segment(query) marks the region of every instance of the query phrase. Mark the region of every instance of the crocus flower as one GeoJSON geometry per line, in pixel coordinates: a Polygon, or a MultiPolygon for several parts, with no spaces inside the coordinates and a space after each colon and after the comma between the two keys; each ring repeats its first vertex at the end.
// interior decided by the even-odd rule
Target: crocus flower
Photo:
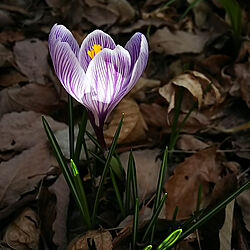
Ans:
{"type": "Polygon", "coordinates": [[[62,85],[71,96],[86,107],[88,111],[90,120],[100,143],[104,148],[106,147],[103,135],[103,127],[105,121],[113,109],[120,101],[132,88],[138,80],[146,66],[148,58],[148,46],[147,41],[144,35],[140,33],[135,33],[127,43],[124,48],[120,45],[116,45],[112,38],[107,34],[100,30],[96,30],[89,34],[83,41],[80,48],[70,31],[62,25],[55,24],[50,31],[49,40],[49,49],[55,71],[62,85]]]}

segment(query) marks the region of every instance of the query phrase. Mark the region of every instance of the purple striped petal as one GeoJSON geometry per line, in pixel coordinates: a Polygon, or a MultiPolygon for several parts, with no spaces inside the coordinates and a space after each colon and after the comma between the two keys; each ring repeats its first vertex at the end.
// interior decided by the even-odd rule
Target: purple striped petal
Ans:
{"type": "Polygon", "coordinates": [[[86,72],[90,62],[92,60],[90,56],[89,56],[87,52],[93,48],[91,47],[95,44],[103,46],[102,47],[102,49],[107,48],[114,50],[116,46],[112,38],[107,34],[100,30],[96,30],[91,33],[84,39],[80,48],[79,55],[79,61],[81,65],[85,72],[86,72]]]}
{"type": "Polygon", "coordinates": [[[95,119],[95,122],[98,127],[104,122],[107,116],[111,111],[110,106],[117,98],[120,94],[121,90],[126,86],[130,78],[131,59],[129,54],[127,50],[118,45],[114,50],[104,49],[96,55],[90,63],[86,73],[85,80],[90,88],[89,93],[84,95],[82,102],[93,114],[95,119]]]}
{"type": "Polygon", "coordinates": [[[131,69],[132,73],[131,78],[127,85],[126,87],[125,85],[126,91],[124,92],[128,93],[136,83],[139,79],[143,72],[146,67],[148,59],[148,44],[146,39],[144,35],[138,32],[137,33],[132,36],[132,37],[127,43],[125,47],[129,52],[131,57],[131,69]]]}
{"type": "Polygon", "coordinates": [[[54,53],[53,50],[54,49],[57,42],[59,41],[68,43],[70,47],[76,56],[78,56],[79,52],[79,46],[72,34],[65,26],[55,24],[52,28],[50,32],[48,41],[49,45],[49,48],[50,52],[54,53]]]}
{"type": "Polygon", "coordinates": [[[61,83],[68,93],[78,101],[81,102],[80,96],[83,96],[85,87],[84,81],[85,75],[85,73],[81,67],[79,63],[77,58],[73,52],[70,46],[67,42],[62,42],[58,41],[55,45],[50,51],[51,56],[55,71],[61,83]]]}

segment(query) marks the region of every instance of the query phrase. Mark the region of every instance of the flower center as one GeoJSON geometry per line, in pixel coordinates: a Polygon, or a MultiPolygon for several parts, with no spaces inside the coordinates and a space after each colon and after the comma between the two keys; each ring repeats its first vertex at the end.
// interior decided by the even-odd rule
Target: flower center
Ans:
{"type": "Polygon", "coordinates": [[[101,51],[102,47],[102,46],[98,44],[94,44],[92,47],[93,49],[87,51],[88,55],[92,58],[90,59],[93,59],[95,55],[101,51]]]}

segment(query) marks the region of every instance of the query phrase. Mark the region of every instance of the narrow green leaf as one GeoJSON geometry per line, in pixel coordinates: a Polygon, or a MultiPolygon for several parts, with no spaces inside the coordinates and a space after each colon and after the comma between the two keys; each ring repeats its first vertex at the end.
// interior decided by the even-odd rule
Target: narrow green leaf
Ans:
{"type": "Polygon", "coordinates": [[[201,199],[202,191],[202,185],[200,184],[198,192],[197,203],[196,208],[196,212],[199,212],[200,210],[201,199]]]}
{"type": "Polygon", "coordinates": [[[79,198],[81,206],[80,208],[84,217],[85,222],[88,228],[90,229],[91,227],[91,220],[89,212],[88,204],[85,192],[82,181],[79,174],[78,170],[73,160],[71,158],[71,165],[72,171],[74,175],[73,174],[73,179],[76,189],[78,193],[79,198]]]}
{"type": "Polygon", "coordinates": [[[178,239],[180,236],[182,232],[182,229],[177,229],[179,230],[176,230],[169,235],[157,248],[156,250],[163,250],[167,249],[173,245],[178,239]]]}
{"type": "Polygon", "coordinates": [[[136,248],[137,237],[138,231],[138,226],[139,210],[139,201],[138,197],[136,197],[135,202],[135,208],[133,220],[133,224],[132,239],[132,249],[135,250],[136,248]]]}
{"type": "Polygon", "coordinates": [[[103,150],[96,138],[91,134],[87,131],[86,130],[86,134],[89,138],[100,151],[103,152],[103,150]]]}
{"type": "Polygon", "coordinates": [[[202,0],[194,0],[185,11],[181,16],[180,19],[181,20],[185,17],[192,8],[202,0]]]}
{"type": "MultiPolygon", "coordinates": [[[[153,212],[153,214],[150,220],[149,225],[148,225],[146,230],[142,239],[142,242],[146,242],[145,241],[148,237],[148,236],[155,225],[157,221],[157,219],[159,215],[164,204],[167,197],[167,193],[165,193],[160,201],[160,202],[155,212],[153,212]]],[[[153,239],[150,239],[150,242],[153,242],[153,239]]]]}
{"type": "MultiPolygon", "coordinates": [[[[130,208],[131,194],[131,185],[133,176],[132,173],[132,158],[129,154],[129,159],[128,164],[126,180],[125,195],[125,210],[127,216],[129,213],[130,208]]],[[[131,152],[130,153],[131,155],[131,152]]]]}
{"type": "MultiPolygon", "coordinates": [[[[163,186],[166,173],[167,162],[168,156],[168,149],[166,146],[166,149],[165,149],[162,163],[158,179],[157,186],[156,195],[153,208],[153,214],[155,213],[159,205],[160,199],[161,199],[161,195],[163,190],[163,186]]],[[[150,238],[151,242],[153,241],[155,228],[155,223],[152,227],[151,235],[150,238]]]]}
{"type": "Polygon", "coordinates": [[[124,217],[125,219],[125,211],[124,209],[122,200],[118,186],[113,172],[112,168],[110,168],[110,174],[113,185],[117,199],[119,207],[121,211],[123,219],[124,217]]]}
{"type": "Polygon", "coordinates": [[[134,205],[136,201],[136,199],[138,196],[137,181],[136,172],[135,163],[133,155],[132,150],[130,151],[129,160],[131,165],[132,175],[132,189],[133,193],[134,205]]]}
{"type": "Polygon", "coordinates": [[[68,94],[68,113],[69,129],[69,142],[70,154],[70,158],[73,159],[74,155],[74,128],[73,111],[73,100],[72,96],[68,94]]]}
{"type": "Polygon", "coordinates": [[[106,177],[110,166],[110,162],[112,157],[114,153],[117,142],[120,132],[121,129],[124,116],[124,114],[123,114],[117,129],[112,142],[111,147],[108,153],[108,154],[103,171],[100,181],[97,191],[95,200],[93,209],[92,218],[92,223],[95,223],[96,215],[99,202],[101,193],[103,188],[104,181],[106,177]]]}
{"type": "MultiPolygon", "coordinates": [[[[47,136],[58,163],[61,169],[67,183],[75,200],[76,204],[77,204],[81,212],[83,211],[82,208],[81,202],[79,198],[78,193],[75,187],[73,180],[73,178],[68,167],[65,159],[61,150],[53,133],[49,125],[44,117],[45,116],[42,116],[42,120],[47,136]]],[[[83,217],[84,219],[84,215],[82,212],[83,217]]]]}
{"type": "Polygon", "coordinates": [[[193,232],[196,228],[197,229],[213,216],[217,213],[229,203],[242,192],[250,187],[250,181],[248,181],[239,188],[216,206],[214,208],[207,212],[200,218],[191,226],[185,231],[183,233],[179,239],[179,240],[183,239],[193,232]]]}

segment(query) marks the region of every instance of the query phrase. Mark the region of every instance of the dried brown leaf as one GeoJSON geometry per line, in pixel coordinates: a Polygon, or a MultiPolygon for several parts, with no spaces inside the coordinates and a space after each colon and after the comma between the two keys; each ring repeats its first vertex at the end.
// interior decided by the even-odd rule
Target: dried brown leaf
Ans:
{"type": "Polygon", "coordinates": [[[176,143],[176,147],[180,149],[185,151],[200,150],[204,149],[210,146],[206,143],[200,140],[194,136],[193,135],[185,134],[181,134],[178,138],[178,139],[176,143]]]}
{"type": "MultiPolygon", "coordinates": [[[[26,112],[16,113],[11,113],[4,115],[0,121],[0,132],[1,136],[0,145],[0,152],[9,151],[16,151],[21,152],[21,151],[32,147],[41,142],[46,142],[47,138],[44,129],[41,119],[41,114],[31,111],[26,112]]],[[[65,128],[66,126],[65,124],[54,121],[51,117],[46,117],[47,120],[51,127],[53,131],[65,128]]]]}
{"type": "Polygon", "coordinates": [[[23,250],[33,249],[35,250],[39,249],[39,244],[40,232],[38,224],[38,220],[37,215],[33,209],[29,208],[25,208],[21,213],[7,228],[4,235],[3,239],[8,245],[14,249],[23,250]]]}
{"type": "Polygon", "coordinates": [[[113,138],[114,135],[121,118],[123,112],[125,114],[121,131],[118,139],[118,143],[130,143],[135,142],[139,140],[145,139],[146,135],[145,131],[147,130],[147,126],[140,112],[139,106],[134,100],[129,98],[124,98],[119,104],[112,113],[111,118],[110,116],[111,121],[108,126],[104,131],[105,140],[107,144],[107,145],[111,145],[113,138]]]}
{"type": "Polygon", "coordinates": [[[249,209],[250,205],[250,189],[249,189],[245,191],[236,198],[237,204],[240,206],[243,217],[243,220],[245,224],[246,229],[250,232],[250,213],[249,209]]]}
{"type": "Polygon", "coordinates": [[[85,234],[81,236],[76,237],[74,240],[73,239],[69,245],[68,244],[67,250],[89,250],[88,244],[87,242],[88,240],[92,246],[94,241],[95,248],[98,250],[110,250],[113,248],[112,245],[112,237],[109,231],[91,230],[93,231],[89,231],[85,234]]]}
{"type": "MultiPolygon", "coordinates": [[[[28,80],[27,78],[22,75],[18,72],[13,70],[11,70],[5,73],[0,74],[0,86],[5,87],[11,86],[12,85],[20,83],[18,82],[23,82],[28,80]]],[[[1,97],[1,93],[0,95],[1,97]]]]}
{"type": "Polygon", "coordinates": [[[0,103],[1,107],[0,114],[0,118],[4,114],[9,112],[26,110],[28,111],[30,110],[43,113],[48,114],[52,113],[60,104],[59,98],[54,86],[49,84],[43,85],[31,83],[21,87],[18,85],[3,89],[0,93],[0,103]]]}
{"type": "Polygon", "coordinates": [[[185,53],[201,53],[207,41],[211,38],[211,34],[208,32],[197,32],[196,34],[183,31],[179,30],[172,32],[166,27],[159,29],[152,35],[150,45],[151,49],[159,53],[164,53],[168,55],[173,55],[185,53]]]}
{"type": "Polygon", "coordinates": [[[43,237],[44,236],[47,245],[49,249],[55,249],[62,250],[66,249],[67,243],[67,219],[68,209],[70,197],[70,192],[67,184],[62,173],[53,184],[49,188],[45,186],[42,189],[39,195],[39,208],[40,226],[43,237]]]}
{"type": "Polygon", "coordinates": [[[179,208],[177,218],[178,220],[187,218],[192,215],[196,208],[199,187],[202,185],[202,200],[201,207],[205,208],[210,204],[217,201],[226,195],[230,188],[231,191],[233,179],[235,183],[237,173],[228,168],[232,165],[228,166],[222,163],[223,157],[216,152],[216,148],[212,147],[213,148],[204,149],[185,159],[185,161],[179,164],[174,171],[174,174],[166,181],[165,190],[168,194],[168,198],[166,201],[166,218],[171,219],[177,205],[179,208]]]}
{"type": "Polygon", "coordinates": [[[56,160],[50,151],[46,142],[42,142],[29,149],[23,151],[21,154],[17,155],[8,161],[0,163],[0,174],[1,178],[0,187],[0,217],[5,217],[14,209],[16,205],[21,199],[23,197],[31,192],[36,190],[40,181],[49,173],[51,168],[57,166],[56,160]]]}
{"type": "Polygon", "coordinates": [[[37,39],[27,39],[29,40],[25,40],[17,42],[14,47],[14,54],[16,61],[16,62],[22,73],[28,77],[31,82],[35,82],[37,83],[44,84],[47,82],[46,77],[49,77],[51,73],[50,68],[47,61],[48,53],[48,49],[43,42],[37,39]]]}
{"type": "Polygon", "coordinates": [[[181,110],[185,112],[189,111],[193,104],[192,98],[197,99],[199,110],[201,107],[205,108],[216,104],[220,102],[221,94],[217,88],[206,76],[199,72],[195,71],[190,71],[179,75],[174,78],[167,84],[160,88],[159,91],[160,95],[164,97],[169,104],[168,111],[169,113],[175,106],[176,92],[178,91],[178,87],[182,87],[189,91],[184,93],[181,110]],[[191,96],[187,93],[191,93],[192,97],[191,96]],[[211,86],[209,90],[207,89],[211,86]]]}
{"type": "Polygon", "coordinates": [[[14,61],[12,52],[4,46],[5,45],[0,44],[0,67],[4,67],[9,66],[15,63],[12,62],[14,61]]]}

